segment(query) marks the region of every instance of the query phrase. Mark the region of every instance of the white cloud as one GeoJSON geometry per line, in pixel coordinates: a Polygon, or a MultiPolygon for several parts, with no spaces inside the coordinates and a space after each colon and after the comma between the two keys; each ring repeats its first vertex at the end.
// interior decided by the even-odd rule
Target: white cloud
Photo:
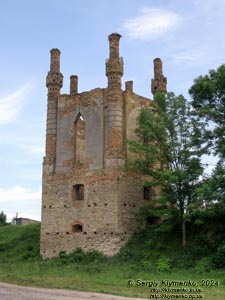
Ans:
{"type": "Polygon", "coordinates": [[[16,186],[10,189],[8,188],[0,188],[0,203],[6,202],[9,201],[24,201],[31,200],[29,201],[35,200],[39,200],[41,197],[41,189],[40,189],[37,191],[33,191],[20,186],[16,186]]]}
{"type": "Polygon", "coordinates": [[[15,216],[18,211],[19,217],[23,217],[33,219],[40,220],[41,197],[41,187],[37,190],[32,190],[25,188],[21,186],[15,186],[11,188],[0,188],[0,211],[4,211],[6,213],[8,223],[15,216]]]}
{"type": "Polygon", "coordinates": [[[158,38],[162,36],[168,32],[176,28],[180,24],[180,19],[179,15],[173,12],[162,9],[146,7],[141,9],[141,10],[137,17],[129,19],[124,22],[123,27],[129,37],[133,39],[148,40],[158,38]]]}
{"type": "Polygon", "coordinates": [[[27,83],[15,91],[7,95],[0,98],[0,124],[5,124],[13,122],[18,116],[20,114],[22,107],[23,104],[26,99],[27,95],[31,88],[31,83],[27,83]]]}

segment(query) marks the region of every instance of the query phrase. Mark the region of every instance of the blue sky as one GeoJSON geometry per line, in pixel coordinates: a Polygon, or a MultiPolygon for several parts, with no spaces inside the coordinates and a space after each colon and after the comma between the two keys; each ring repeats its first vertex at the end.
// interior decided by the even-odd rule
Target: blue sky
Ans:
{"type": "Polygon", "coordinates": [[[206,74],[209,69],[214,69],[225,62],[225,24],[224,20],[225,10],[225,0],[113,0],[38,0],[0,1],[0,35],[1,39],[0,58],[0,164],[1,168],[0,177],[0,209],[6,213],[9,222],[18,211],[20,217],[26,217],[40,220],[41,212],[41,184],[42,160],[44,155],[47,94],[45,79],[49,68],[50,48],[57,48],[61,49],[61,71],[64,76],[64,84],[61,93],[69,93],[69,76],[74,74],[79,76],[79,91],[83,92],[96,87],[106,87],[107,83],[105,75],[105,60],[108,56],[108,43],[107,36],[113,32],[121,32],[120,54],[125,59],[123,83],[127,80],[134,80],[134,92],[152,99],[150,82],[153,75],[153,67],[152,62],[155,57],[159,57],[163,60],[164,74],[168,80],[168,90],[188,97],[188,90],[195,77],[206,74]]]}

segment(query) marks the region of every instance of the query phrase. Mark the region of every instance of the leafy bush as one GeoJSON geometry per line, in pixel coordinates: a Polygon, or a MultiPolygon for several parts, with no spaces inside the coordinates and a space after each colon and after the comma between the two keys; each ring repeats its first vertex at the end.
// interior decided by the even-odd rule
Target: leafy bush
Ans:
{"type": "Polygon", "coordinates": [[[68,255],[69,260],[72,262],[81,263],[79,262],[84,262],[85,258],[85,254],[83,250],[81,249],[83,248],[79,248],[75,249],[72,253],[68,255]]]}
{"type": "Polygon", "coordinates": [[[174,268],[179,269],[185,269],[192,268],[194,265],[194,257],[192,252],[190,249],[186,248],[187,249],[179,249],[175,252],[171,254],[171,263],[174,268]]]}
{"type": "Polygon", "coordinates": [[[170,272],[171,270],[171,262],[169,258],[167,257],[162,257],[158,259],[156,266],[156,270],[159,272],[165,273],[166,272],[170,272]]]}
{"type": "Polygon", "coordinates": [[[197,234],[195,238],[194,242],[192,246],[192,252],[197,259],[198,257],[198,259],[204,256],[205,256],[205,254],[209,252],[210,248],[209,241],[206,235],[207,234],[197,234]]]}
{"type": "Polygon", "coordinates": [[[76,248],[74,251],[68,254],[67,255],[65,251],[61,251],[58,256],[58,260],[63,264],[67,265],[74,264],[94,264],[103,262],[106,260],[106,256],[99,252],[95,250],[84,252],[82,248],[76,248]]]}
{"type": "Polygon", "coordinates": [[[106,261],[106,256],[102,253],[98,251],[94,250],[92,250],[85,253],[85,262],[88,263],[100,263],[106,261]]]}
{"type": "Polygon", "coordinates": [[[142,256],[138,250],[134,248],[134,244],[133,246],[132,244],[130,248],[128,244],[126,247],[122,248],[118,254],[117,254],[115,258],[117,261],[122,260],[120,261],[127,262],[138,261],[140,260],[142,256]]]}
{"type": "Polygon", "coordinates": [[[224,268],[225,266],[225,241],[224,243],[220,243],[222,244],[217,248],[217,251],[213,254],[212,261],[216,269],[217,268],[224,268]]]}
{"type": "Polygon", "coordinates": [[[196,272],[201,274],[202,273],[210,272],[212,270],[213,266],[212,261],[210,257],[205,257],[201,259],[197,261],[197,262],[194,269],[196,272]]]}
{"type": "Polygon", "coordinates": [[[147,271],[151,271],[153,270],[153,266],[152,262],[148,259],[144,259],[140,261],[140,266],[142,270],[147,271]]]}

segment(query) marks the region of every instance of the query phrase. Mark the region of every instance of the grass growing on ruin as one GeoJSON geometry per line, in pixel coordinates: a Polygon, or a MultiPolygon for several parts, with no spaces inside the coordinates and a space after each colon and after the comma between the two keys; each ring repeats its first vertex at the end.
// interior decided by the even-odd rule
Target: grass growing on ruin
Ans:
{"type": "Polygon", "coordinates": [[[128,286],[128,280],[132,279],[135,283],[139,278],[143,281],[149,281],[153,280],[160,281],[164,279],[171,280],[188,280],[197,281],[200,285],[202,279],[213,279],[219,281],[219,286],[202,287],[205,300],[210,299],[220,300],[225,299],[225,269],[217,270],[213,270],[207,269],[207,261],[202,260],[201,263],[192,262],[193,267],[187,267],[191,259],[191,253],[185,253],[181,255],[179,251],[179,243],[176,243],[176,236],[173,236],[173,242],[163,249],[161,244],[155,238],[155,251],[152,247],[149,237],[140,235],[132,240],[127,247],[122,250],[120,254],[112,258],[108,258],[101,254],[95,251],[85,253],[79,248],[69,256],[62,252],[59,258],[43,261],[39,257],[39,235],[40,225],[17,226],[10,226],[0,227],[0,281],[31,286],[61,288],[109,293],[128,296],[149,298],[150,292],[150,287],[128,286]],[[175,261],[179,262],[176,267],[172,260],[173,256],[175,261]],[[186,261],[181,265],[182,258],[183,260],[186,254],[186,261]],[[150,247],[146,249],[147,241],[150,247]],[[143,240],[142,245],[139,239],[143,240]]]}

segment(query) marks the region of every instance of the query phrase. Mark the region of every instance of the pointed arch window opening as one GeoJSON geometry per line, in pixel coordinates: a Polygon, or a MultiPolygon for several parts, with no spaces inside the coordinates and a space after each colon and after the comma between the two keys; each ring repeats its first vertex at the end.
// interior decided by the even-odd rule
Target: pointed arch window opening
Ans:
{"type": "Polygon", "coordinates": [[[86,153],[86,123],[85,119],[81,113],[79,113],[76,118],[74,124],[74,148],[75,164],[83,164],[85,163],[86,153]]]}

